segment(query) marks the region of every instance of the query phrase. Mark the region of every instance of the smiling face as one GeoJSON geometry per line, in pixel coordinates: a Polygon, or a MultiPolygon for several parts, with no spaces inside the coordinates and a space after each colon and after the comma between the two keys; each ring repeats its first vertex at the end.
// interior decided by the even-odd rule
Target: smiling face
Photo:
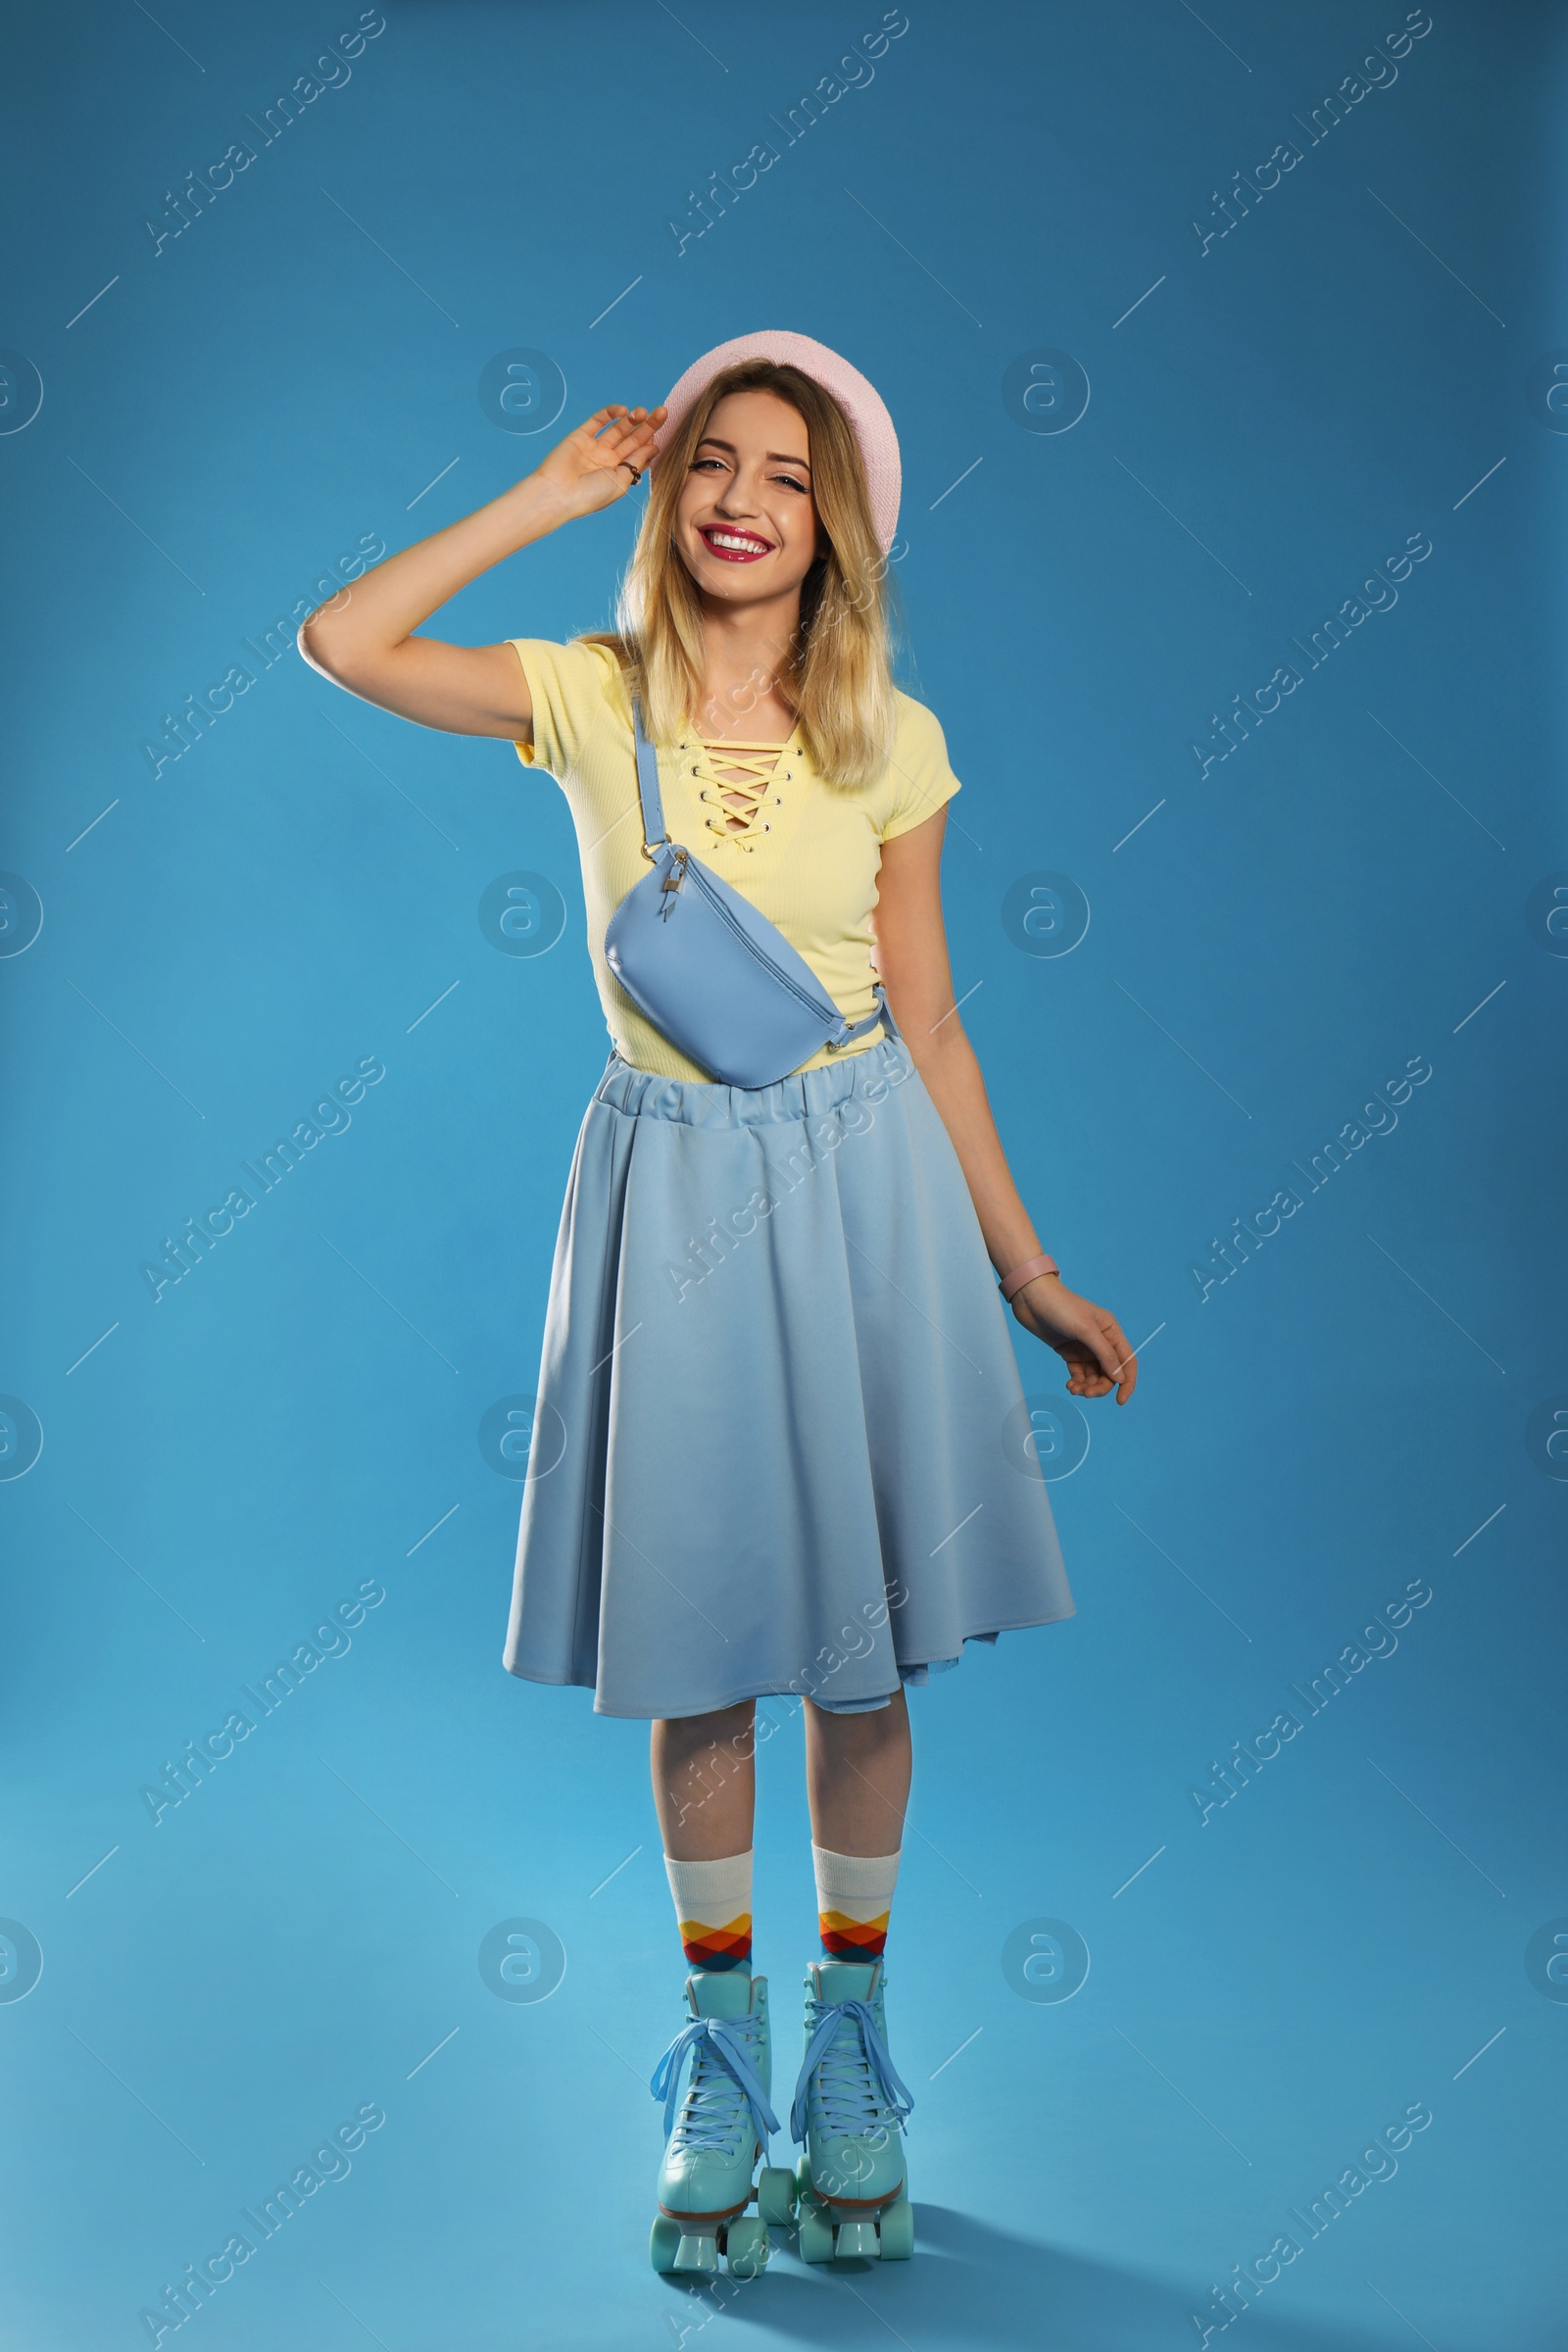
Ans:
{"type": "Polygon", "coordinates": [[[700,591],[731,605],[797,597],[823,544],[812,490],[808,434],[801,415],[776,393],[759,389],[733,392],[716,403],[675,506],[674,534],[679,551],[700,591]]]}

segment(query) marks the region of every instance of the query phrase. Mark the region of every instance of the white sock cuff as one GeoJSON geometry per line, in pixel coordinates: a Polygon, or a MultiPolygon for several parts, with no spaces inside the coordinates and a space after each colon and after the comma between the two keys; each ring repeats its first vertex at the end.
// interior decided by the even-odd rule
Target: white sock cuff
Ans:
{"type": "Polygon", "coordinates": [[[725,1926],[733,1919],[751,1910],[754,1851],[750,1847],[740,1854],[717,1859],[686,1861],[664,1856],[665,1869],[678,1917],[715,1927],[725,1926]]]}
{"type": "Polygon", "coordinates": [[[811,1850],[819,1907],[828,1908],[828,1897],[863,1904],[868,1902],[885,1908],[891,1903],[898,1877],[902,1848],[888,1855],[868,1857],[843,1855],[813,1844],[811,1850]]]}

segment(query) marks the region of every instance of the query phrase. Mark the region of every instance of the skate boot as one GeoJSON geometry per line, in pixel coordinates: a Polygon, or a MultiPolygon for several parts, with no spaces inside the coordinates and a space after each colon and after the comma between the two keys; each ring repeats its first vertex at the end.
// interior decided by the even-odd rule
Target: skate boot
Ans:
{"type": "Polygon", "coordinates": [[[758,2158],[780,2126],[769,2105],[770,2058],[766,1980],[734,1970],[694,1972],[687,1981],[688,2021],[660,2061],[650,2084],[655,2098],[663,2097],[666,2151],[660,2171],[650,2251],[655,2271],[712,2274],[723,2251],[733,2277],[755,2278],[769,2260],[768,2222],[787,2223],[794,2214],[795,2180],[789,2169],[766,2166],[754,2183],[758,2158]],[[690,2073],[683,2100],[679,2082],[689,2058],[690,2073]],[[760,2208],[756,2217],[746,2213],[755,2193],[760,2208]]]}
{"type": "Polygon", "coordinates": [[[792,2137],[805,2145],[798,2163],[800,2255],[810,2263],[851,2257],[907,2260],[913,2252],[913,2215],[907,2194],[903,2127],[913,2101],[893,2067],[886,2043],[881,1960],[865,1962],[831,1960],[811,1965],[807,1980],[806,2049],[790,2116],[792,2137]]]}

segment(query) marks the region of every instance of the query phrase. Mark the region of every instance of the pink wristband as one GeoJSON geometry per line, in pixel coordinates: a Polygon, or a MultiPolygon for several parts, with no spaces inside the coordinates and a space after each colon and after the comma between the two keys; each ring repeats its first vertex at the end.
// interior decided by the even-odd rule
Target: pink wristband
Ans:
{"type": "Polygon", "coordinates": [[[1001,1279],[1000,1287],[1004,1301],[1010,1301],[1016,1293],[1030,1281],[1043,1274],[1059,1275],[1059,1268],[1054,1258],[1043,1253],[1018,1264],[1001,1279]]]}

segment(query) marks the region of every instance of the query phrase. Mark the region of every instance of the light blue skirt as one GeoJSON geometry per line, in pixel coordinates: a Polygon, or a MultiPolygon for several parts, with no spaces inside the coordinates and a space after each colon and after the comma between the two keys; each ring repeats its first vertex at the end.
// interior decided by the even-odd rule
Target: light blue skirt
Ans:
{"type": "Polygon", "coordinates": [[[905,1046],[896,1040],[758,1091],[666,1080],[612,1056],[579,1134],[555,1254],[505,1666],[526,1680],[593,1688],[597,1712],[631,1718],[687,1717],[765,1694],[803,1693],[832,1711],[867,1711],[960,1656],[964,1643],[1074,1613],[1043,1476],[1018,1428],[1027,1421],[1008,1325],[956,1154],[905,1046]]]}

